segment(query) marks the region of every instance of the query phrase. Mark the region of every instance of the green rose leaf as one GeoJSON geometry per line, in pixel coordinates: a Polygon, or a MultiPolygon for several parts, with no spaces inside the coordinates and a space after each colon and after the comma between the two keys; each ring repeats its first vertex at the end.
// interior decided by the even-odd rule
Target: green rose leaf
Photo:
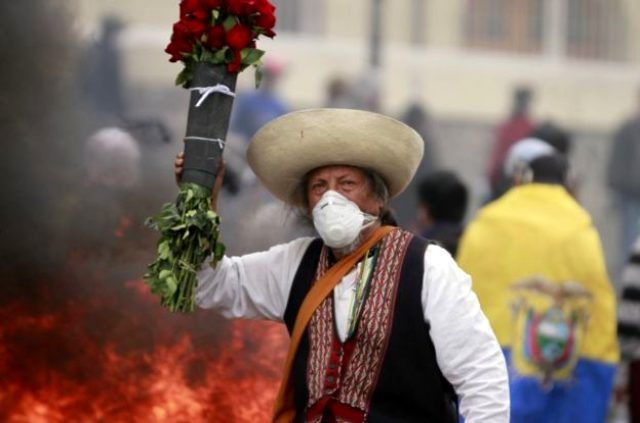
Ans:
{"type": "Polygon", "coordinates": [[[252,48],[244,48],[241,52],[242,63],[246,65],[251,65],[259,61],[265,52],[263,50],[252,48]]]}
{"type": "Polygon", "coordinates": [[[175,85],[181,86],[185,86],[191,81],[193,77],[192,73],[188,67],[185,67],[177,76],[175,81],[175,85]]]}
{"type": "Polygon", "coordinates": [[[220,64],[225,62],[226,60],[226,54],[229,49],[227,48],[229,47],[224,47],[221,49],[219,49],[214,52],[212,60],[212,63],[216,64],[220,64]]]}
{"type": "Polygon", "coordinates": [[[163,241],[165,242],[161,242],[158,246],[158,257],[163,260],[167,260],[168,259],[172,256],[170,247],[168,241],[163,241]]]}
{"type": "Polygon", "coordinates": [[[220,259],[224,253],[224,246],[219,240],[219,216],[210,209],[210,190],[195,184],[186,183],[181,185],[177,201],[163,205],[161,212],[148,220],[149,225],[160,232],[160,239],[157,245],[157,256],[155,261],[149,265],[144,278],[153,293],[160,296],[161,304],[172,311],[183,312],[193,311],[195,307],[196,272],[209,256],[220,259]]]}
{"type": "Polygon", "coordinates": [[[224,245],[224,244],[217,242],[215,246],[215,250],[214,254],[217,259],[221,259],[224,255],[226,248],[224,245]]]}
{"type": "Polygon", "coordinates": [[[177,280],[172,276],[171,276],[166,279],[166,294],[167,296],[171,296],[176,292],[178,284],[177,285],[177,280]]]}
{"type": "Polygon", "coordinates": [[[231,15],[229,15],[224,21],[222,24],[226,32],[227,31],[228,31],[236,25],[237,23],[238,22],[236,17],[231,15]]]}

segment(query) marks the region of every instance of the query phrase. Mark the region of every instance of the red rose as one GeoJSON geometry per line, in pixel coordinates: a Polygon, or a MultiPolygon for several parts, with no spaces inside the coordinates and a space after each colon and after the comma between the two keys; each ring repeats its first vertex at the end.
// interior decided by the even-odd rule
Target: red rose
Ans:
{"type": "Polygon", "coordinates": [[[275,32],[272,30],[275,26],[276,22],[275,11],[275,6],[267,0],[256,0],[256,11],[260,14],[255,18],[254,24],[259,27],[264,29],[264,34],[269,37],[275,36],[275,32]]]}
{"type": "Polygon", "coordinates": [[[182,0],[180,3],[180,11],[181,15],[186,15],[192,13],[196,10],[201,8],[200,0],[182,0]]]}
{"type": "Polygon", "coordinates": [[[172,40],[173,38],[174,37],[181,38],[185,39],[190,37],[191,33],[188,26],[187,26],[185,22],[181,21],[177,21],[173,26],[173,31],[172,40]]]}
{"type": "Polygon", "coordinates": [[[268,15],[273,15],[276,9],[276,7],[267,0],[256,0],[255,9],[256,12],[261,14],[268,15]]]}
{"type": "Polygon", "coordinates": [[[228,72],[232,73],[239,72],[241,69],[242,64],[241,61],[241,54],[240,50],[233,50],[233,57],[234,55],[233,61],[228,64],[227,67],[228,72]]]}
{"type": "Polygon", "coordinates": [[[207,24],[200,20],[193,18],[187,17],[182,19],[182,22],[185,26],[190,34],[196,38],[200,38],[203,35],[207,28],[207,24]]]}
{"type": "Polygon", "coordinates": [[[217,9],[221,7],[222,5],[222,0],[201,0],[205,7],[212,9],[217,9]]]}
{"type": "Polygon", "coordinates": [[[223,47],[225,42],[225,33],[224,29],[222,25],[216,25],[209,28],[207,32],[207,44],[210,48],[215,49],[219,49],[223,47]]]}
{"type": "Polygon", "coordinates": [[[267,30],[274,28],[276,22],[276,18],[275,15],[271,14],[260,14],[255,20],[255,25],[264,29],[267,30]]]}
{"type": "Polygon", "coordinates": [[[227,0],[227,9],[229,13],[234,15],[241,16],[247,16],[254,13],[254,6],[255,0],[227,0]]]}
{"type": "Polygon", "coordinates": [[[172,37],[171,41],[167,47],[166,47],[165,51],[171,55],[170,61],[175,62],[183,59],[183,53],[187,54],[191,52],[193,48],[192,44],[186,40],[174,37],[172,37]]]}
{"type": "Polygon", "coordinates": [[[195,17],[196,19],[204,21],[208,19],[209,14],[201,0],[182,0],[180,4],[180,14],[181,18],[188,17],[195,17]]]}
{"type": "Polygon", "coordinates": [[[169,60],[171,62],[176,62],[182,59],[182,56],[172,43],[168,44],[164,51],[169,54],[172,56],[169,60]]]}
{"type": "Polygon", "coordinates": [[[249,45],[252,40],[253,36],[252,30],[248,27],[241,24],[237,24],[229,30],[226,34],[226,42],[229,47],[234,50],[241,50],[249,45]]]}

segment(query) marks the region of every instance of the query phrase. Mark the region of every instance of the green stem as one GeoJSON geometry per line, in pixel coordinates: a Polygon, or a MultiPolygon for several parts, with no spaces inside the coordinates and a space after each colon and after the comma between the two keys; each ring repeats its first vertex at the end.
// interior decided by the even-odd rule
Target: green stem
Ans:
{"type": "MultiPolygon", "coordinates": [[[[192,291],[191,286],[193,283],[193,273],[188,269],[180,266],[180,271],[179,288],[174,302],[177,309],[181,311],[189,311],[188,307],[191,301],[190,296],[192,291]]],[[[192,241],[188,247],[185,256],[181,257],[184,263],[191,264],[193,263],[194,255],[194,244],[192,241]]]]}

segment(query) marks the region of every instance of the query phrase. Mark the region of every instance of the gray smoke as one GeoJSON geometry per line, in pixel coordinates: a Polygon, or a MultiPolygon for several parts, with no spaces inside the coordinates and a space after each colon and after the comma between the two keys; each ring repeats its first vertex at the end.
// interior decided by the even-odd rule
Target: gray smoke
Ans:
{"type": "Polygon", "coordinates": [[[16,2],[3,2],[0,12],[0,51],[4,52],[0,70],[0,126],[3,148],[0,182],[4,199],[0,211],[0,244],[1,270],[18,269],[28,270],[41,265],[45,267],[60,259],[63,252],[59,241],[65,197],[74,182],[78,164],[69,153],[78,147],[81,131],[78,122],[84,121],[77,105],[74,85],[77,39],[70,30],[72,20],[66,2],[59,0],[28,0],[16,2]]]}

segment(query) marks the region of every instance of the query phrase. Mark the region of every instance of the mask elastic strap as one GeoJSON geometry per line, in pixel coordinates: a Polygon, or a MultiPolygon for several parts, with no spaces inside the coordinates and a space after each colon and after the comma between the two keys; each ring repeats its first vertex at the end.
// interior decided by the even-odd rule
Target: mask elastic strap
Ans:
{"type": "Polygon", "coordinates": [[[361,230],[363,230],[369,227],[374,224],[374,223],[380,219],[380,216],[376,216],[363,212],[361,212],[363,216],[364,219],[361,230]]]}

